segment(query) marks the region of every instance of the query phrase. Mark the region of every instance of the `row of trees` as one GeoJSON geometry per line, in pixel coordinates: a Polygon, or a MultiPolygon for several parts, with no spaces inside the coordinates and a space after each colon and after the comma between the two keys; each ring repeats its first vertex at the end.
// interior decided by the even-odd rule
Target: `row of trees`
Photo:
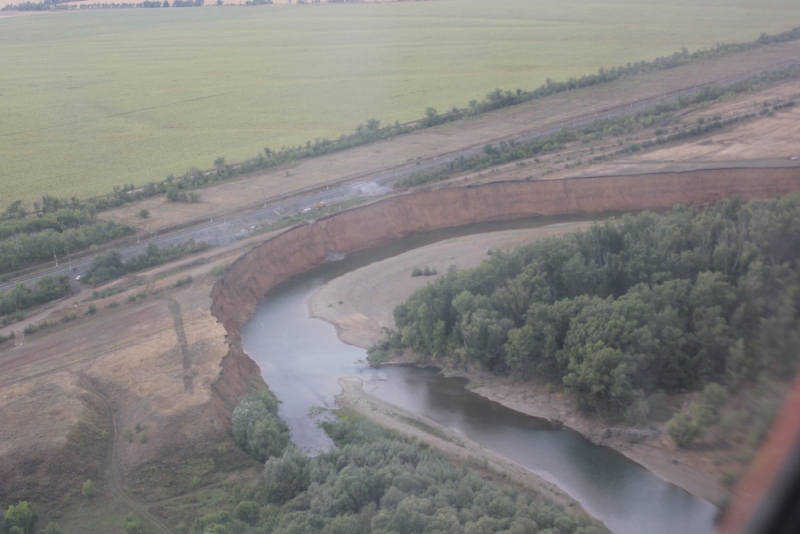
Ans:
{"type": "Polygon", "coordinates": [[[508,253],[497,253],[473,270],[449,273],[422,289],[393,311],[399,331],[371,351],[371,358],[380,360],[393,346],[409,347],[422,356],[461,365],[471,365],[524,379],[537,377],[563,386],[585,410],[611,418],[641,419],[655,395],[701,389],[714,382],[731,389],[764,375],[785,377],[797,370],[796,346],[800,339],[800,194],[764,201],[727,200],[706,208],[677,207],[665,215],[644,213],[598,224],[587,231],[537,242],[508,253]]]}
{"type": "Polygon", "coordinates": [[[4,513],[0,515],[0,532],[4,534],[61,534],[62,530],[57,524],[52,522],[42,525],[38,514],[27,501],[23,501],[15,505],[11,505],[4,513]]]}
{"type": "Polygon", "coordinates": [[[37,280],[34,288],[29,287],[21,283],[8,291],[0,293],[0,316],[8,315],[25,309],[29,307],[59,299],[69,294],[71,290],[69,282],[69,278],[65,275],[61,275],[56,277],[44,277],[37,280]]]}
{"type": "MultiPolygon", "coordinates": [[[[590,124],[572,131],[565,129],[560,132],[519,143],[512,141],[485,145],[483,153],[468,157],[460,157],[432,170],[415,172],[395,182],[395,187],[404,188],[447,179],[458,173],[481,170],[494,166],[530,158],[561,150],[567,143],[579,141],[586,143],[598,142],[608,136],[620,137],[641,129],[656,126],[662,127],[655,139],[633,144],[610,154],[597,155],[592,160],[602,160],[614,155],[638,151],[654,146],[708,133],[755,116],[751,114],[723,119],[717,115],[708,122],[687,127],[665,136],[665,127],[680,122],[677,111],[700,104],[706,104],[782,81],[800,76],[800,68],[794,67],[777,72],[760,74],[727,86],[707,87],[695,93],[680,96],[675,102],[664,102],[632,114],[596,120],[590,124]]],[[[793,106],[793,102],[786,102],[777,108],[793,106]]]]}
{"type": "Polygon", "coordinates": [[[0,272],[4,272],[16,270],[40,261],[51,260],[56,254],[63,255],[68,252],[73,253],[86,249],[93,245],[97,245],[135,232],[132,227],[110,221],[91,224],[77,227],[58,230],[47,228],[37,233],[25,233],[13,235],[0,241],[0,272]]]}
{"type": "Polygon", "coordinates": [[[76,6],[64,3],[71,1],[69,0],[44,0],[41,2],[35,2],[37,3],[27,1],[16,5],[12,4],[9,4],[3,7],[0,11],[9,11],[13,10],[18,11],[35,11],[58,10],[76,9],[76,6]]]}
{"type": "Polygon", "coordinates": [[[0,241],[15,235],[22,234],[29,234],[41,232],[47,229],[51,229],[57,232],[61,232],[67,229],[74,229],[80,226],[94,223],[94,217],[88,210],[60,209],[53,212],[43,213],[39,216],[33,217],[0,220],[0,241]]]}
{"type": "MultiPolygon", "coordinates": [[[[81,4],[77,5],[71,4],[65,4],[68,0],[44,0],[40,2],[32,2],[28,1],[17,4],[9,4],[3,7],[2,10],[11,11],[45,11],[49,10],[90,9],[115,9],[138,8],[166,8],[171,6],[168,0],[146,0],[142,2],[103,3],[81,4]]],[[[204,5],[204,0],[174,0],[171,7],[199,7],[204,5]]]]}
{"type": "MultiPolygon", "coordinates": [[[[362,419],[343,419],[323,426],[339,448],[311,458],[292,445],[270,449],[262,480],[250,492],[239,492],[227,508],[209,513],[197,519],[190,529],[190,533],[249,534],[268,532],[276,534],[302,533],[349,534],[401,534],[445,532],[457,534],[508,532],[575,534],[589,534],[605,532],[601,525],[586,516],[554,503],[548,496],[526,494],[508,487],[503,488],[430,452],[425,444],[409,441],[362,419]]],[[[264,418],[245,416],[241,412],[274,413],[274,399],[267,394],[246,398],[236,409],[233,423],[237,442],[248,443],[252,421],[264,418]]]]}
{"type": "Polygon", "coordinates": [[[131,273],[137,272],[187,256],[201,252],[210,247],[205,241],[197,242],[192,238],[182,243],[174,245],[167,245],[160,248],[153,243],[149,244],[145,253],[134,256],[124,261],[121,254],[117,251],[112,251],[96,256],[83,276],[82,282],[95,286],[131,273]]]}
{"type": "MultiPolygon", "coordinates": [[[[101,222],[96,219],[96,206],[76,199],[61,199],[45,194],[40,200],[33,203],[33,212],[19,200],[12,202],[0,215],[0,272],[19,269],[39,261],[48,260],[56,256],[79,252],[88,248],[135,232],[132,227],[112,222],[101,222]]],[[[126,185],[125,190],[134,187],[126,185]]]]}

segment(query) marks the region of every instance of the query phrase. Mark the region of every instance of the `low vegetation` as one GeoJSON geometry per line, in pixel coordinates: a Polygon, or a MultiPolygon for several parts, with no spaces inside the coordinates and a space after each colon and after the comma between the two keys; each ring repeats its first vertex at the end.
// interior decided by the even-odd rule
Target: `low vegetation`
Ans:
{"type": "Polygon", "coordinates": [[[133,277],[118,284],[101,290],[93,290],[91,296],[86,300],[88,301],[101,299],[124,292],[132,288],[143,284],[144,280],[140,277],[133,277]]]}
{"type": "Polygon", "coordinates": [[[38,323],[32,323],[26,326],[23,330],[26,335],[31,335],[51,327],[57,326],[59,324],[57,321],[49,320],[45,320],[38,323]]]}
{"type": "MultiPolygon", "coordinates": [[[[707,87],[695,93],[681,96],[674,102],[664,102],[632,114],[597,120],[586,126],[572,130],[565,129],[556,133],[536,138],[526,142],[504,142],[486,145],[482,154],[466,157],[462,156],[434,169],[415,172],[394,182],[394,187],[402,189],[447,179],[460,173],[478,171],[502,164],[533,158],[562,150],[570,143],[580,142],[584,144],[598,142],[609,137],[617,138],[618,145],[624,144],[623,138],[637,131],[656,126],[656,134],[654,138],[639,142],[592,157],[593,161],[603,160],[619,155],[638,152],[652,147],[709,133],[754,117],[757,113],[749,113],[724,119],[716,115],[707,121],[703,118],[695,125],[682,125],[678,112],[694,106],[709,105],[736,95],[760,89],[775,83],[800,76],[800,68],[794,67],[782,71],[765,73],[725,86],[707,87]],[[673,133],[666,133],[672,127],[673,133]]],[[[784,102],[769,110],[792,107],[794,102],[784,102]]]]}
{"type": "Polygon", "coordinates": [[[428,266],[423,267],[425,268],[415,267],[412,269],[411,276],[414,277],[425,276],[425,277],[438,275],[437,269],[432,269],[428,266]]]}
{"type": "Polygon", "coordinates": [[[29,213],[20,201],[12,202],[0,216],[0,272],[12,271],[26,267],[37,262],[56,259],[60,254],[68,261],[67,253],[72,254],[123,236],[133,233],[134,229],[126,225],[111,222],[99,222],[94,215],[95,210],[76,200],[68,201],[45,195],[40,202],[34,202],[34,213],[29,213]]]}
{"type": "Polygon", "coordinates": [[[701,400],[671,422],[668,430],[678,443],[688,446],[710,426],[719,423],[719,408],[729,393],[746,392],[755,384],[779,382],[794,374],[799,360],[794,349],[800,341],[800,194],[764,201],[727,200],[704,208],[677,207],[662,216],[647,212],[611,220],[561,238],[549,238],[506,253],[495,252],[476,269],[448,273],[417,292],[393,311],[398,329],[370,351],[372,358],[382,359],[395,348],[410,348],[419,356],[459,367],[473,366],[525,380],[535,377],[564,388],[584,411],[612,420],[625,420],[632,424],[644,423],[656,411],[663,412],[663,395],[702,391],[701,400]]]}
{"type": "MultiPolygon", "coordinates": [[[[455,466],[442,456],[431,451],[426,444],[391,432],[360,418],[345,414],[337,421],[322,424],[336,444],[336,449],[311,458],[292,445],[271,449],[267,456],[263,474],[250,489],[238,488],[225,503],[197,518],[187,530],[192,533],[249,534],[268,532],[276,534],[303,533],[346,534],[440,532],[459,534],[507,532],[554,532],[574,534],[589,534],[607,532],[602,526],[585,515],[574,512],[543,495],[525,492],[510,486],[502,487],[487,481],[471,470],[455,466]]],[[[239,404],[249,410],[253,402],[263,403],[257,410],[271,411],[266,405],[275,401],[270,398],[252,397],[239,404]]]]}
{"type": "Polygon", "coordinates": [[[208,249],[208,244],[204,242],[195,242],[193,238],[183,243],[175,245],[169,245],[159,248],[154,243],[149,244],[145,253],[134,256],[127,260],[123,260],[121,254],[117,251],[112,251],[96,256],[83,276],[82,281],[87,284],[96,286],[127,274],[137,272],[190,255],[198,253],[208,249]]]}
{"type": "Polygon", "coordinates": [[[232,418],[232,430],[236,444],[254,458],[261,462],[266,461],[269,457],[280,455],[289,443],[289,434],[288,427],[278,416],[278,401],[269,390],[264,389],[242,399],[234,410],[232,418]]]}
{"type": "Polygon", "coordinates": [[[173,284],[173,288],[178,288],[191,283],[192,282],[192,278],[191,276],[187,276],[176,280],[173,284]]]}
{"type": "Polygon", "coordinates": [[[63,298],[71,293],[69,279],[65,274],[55,277],[41,277],[32,288],[22,283],[17,284],[14,288],[6,292],[0,293],[0,316],[4,317],[19,313],[28,308],[63,298]]]}
{"type": "Polygon", "coordinates": [[[221,276],[229,269],[231,265],[228,263],[224,263],[226,264],[222,264],[214,266],[211,270],[211,272],[212,276],[217,277],[221,276]]]}

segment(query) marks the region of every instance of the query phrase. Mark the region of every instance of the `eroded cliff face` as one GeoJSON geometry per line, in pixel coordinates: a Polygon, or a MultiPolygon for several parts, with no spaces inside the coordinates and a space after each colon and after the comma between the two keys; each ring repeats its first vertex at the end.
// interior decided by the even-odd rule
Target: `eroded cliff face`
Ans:
{"type": "Polygon", "coordinates": [[[800,190],[800,168],[730,169],[626,176],[583,178],[532,182],[512,181],[411,193],[394,196],[293,227],[269,239],[235,262],[225,276],[212,290],[212,313],[225,327],[229,337],[233,356],[244,356],[241,345],[240,329],[258,304],[272,288],[293,276],[307,272],[325,261],[327,252],[347,254],[377,246],[411,234],[475,223],[567,214],[581,214],[631,210],[664,209],[679,204],[700,205],[735,196],[745,199],[767,198],[800,190]]]}

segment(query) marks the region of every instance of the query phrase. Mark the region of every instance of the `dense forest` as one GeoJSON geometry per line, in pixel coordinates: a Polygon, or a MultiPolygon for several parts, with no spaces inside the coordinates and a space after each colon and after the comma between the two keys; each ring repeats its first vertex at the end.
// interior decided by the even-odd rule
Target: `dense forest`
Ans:
{"type": "Polygon", "coordinates": [[[419,291],[393,311],[398,330],[369,352],[373,362],[385,359],[394,347],[410,348],[419,356],[458,366],[473,366],[525,380],[534,377],[564,387],[583,409],[613,420],[626,419],[632,423],[645,421],[650,410],[660,409],[665,394],[705,389],[704,414],[681,422],[687,432],[712,418],[726,392],[766,377],[789,377],[795,372],[800,331],[800,194],[763,201],[726,200],[704,208],[679,206],[662,215],[646,212],[596,224],[591,229],[536,242],[507,253],[495,252],[477,268],[458,272],[453,269],[419,291]]]}
{"type": "Polygon", "coordinates": [[[289,443],[285,424],[277,417],[277,401],[267,390],[242,399],[234,412],[232,424],[236,443],[260,461],[266,461],[263,476],[251,489],[238,492],[226,509],[215,510],[195,520],[189,533],[246,534],[266,533],[283,534],[392,534],[433,533],[471,534],[510,533],[589,534],[605,532],[604,528],[589,518],[553,502],[548,496],[523,493],[507,485],[503,487],[485,480],[470,470],[455,466],[423,443],[407,439],[360,418],[346,416],[322,426],[338,446],[331,451],[311,458],[289,443]]]}

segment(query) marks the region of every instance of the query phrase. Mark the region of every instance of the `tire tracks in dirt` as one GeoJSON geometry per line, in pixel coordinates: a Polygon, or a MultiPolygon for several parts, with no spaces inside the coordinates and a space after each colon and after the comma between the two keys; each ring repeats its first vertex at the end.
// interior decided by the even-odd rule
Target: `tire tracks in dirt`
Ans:
{"type": "Polygon", "coordinates": [[[191,355],[189,350],[188,341],[185,332],[182,313],[180,305],[177,301],[168,297],[163,298],[167,302],[167,306],[174,321],[174,327],[178,340],[179,350],[182,358],[184,390],[189,394],[193,394],[193,372],[191,366],[191,355]]]}
{"type": "Polygon", "coordinates": [[[114,497],[118,498],[145,520],[161,534],[175,534],[164,523],[152,514],[143,506],[134,500],[124,489],[117,476],[114,462],[117,438],[117,428],[113,410],[106,396],[93,385],[91,379],[83,373],[78,373],[80,385],[87,391],[95,396],[102,402],[109,424],[109,445],[106,460],[106,469],[109,487],[114,497]]]}

